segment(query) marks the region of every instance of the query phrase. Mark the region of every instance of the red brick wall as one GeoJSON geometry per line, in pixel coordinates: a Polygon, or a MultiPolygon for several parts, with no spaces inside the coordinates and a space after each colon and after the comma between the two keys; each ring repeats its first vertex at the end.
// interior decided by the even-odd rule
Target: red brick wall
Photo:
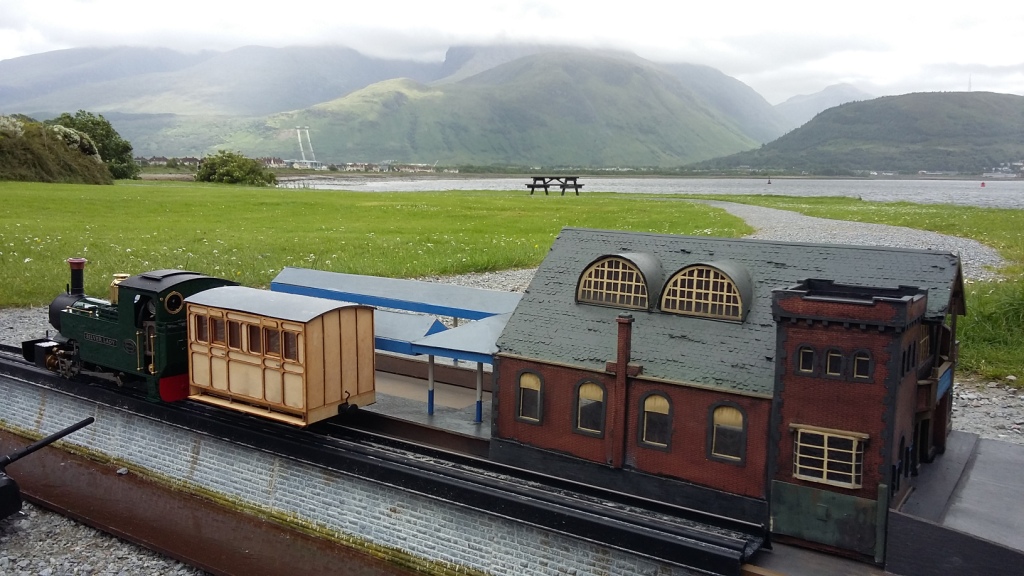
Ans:
{"type": "Polygon", "coordinates": [[[498,362],[498,384],[497,437],[514,440],[533,446],[565,453],[599,463],[606,463],[608,442],[625,443],[626,465],[648,473],[676,478],[728,492],[753,497],[765,498],[768,432],[770,417],[770,400],[746,397],[670,384],[657,384],[631,378],[626,399],[612,398],[614,376],[563,367],[538,365],[518,359],[501,358],[498,362]],[[574,432],[574,395],[577,384],[585,378],[605,385],[608,402],[625,402],[627,418],[624,438],[594,438],[574,432]],[[747,434],[745,460],[742,465],[707,459],[707,436],[710,406],[722,401],[730,401],[740,406],[745,413],[747,434]],[[637,446],[637,428],[641,398],[654,389],[663,392],[672,403],[673,429],[669,451],[637,446]],[[515,417],[517,404],[515,393],[518,373],[529,368],[542,376],[544,389],[543,422],[539,425],[517,421],[515,417]]]}
{"type": "Polygon", "coordinates": [[[610,397],[613,390],[614,376],[557,366],[540,366],[530,362],[500,358],[498,370],[499,406],[497,415],[498,437],[514,440],[530,445],[566,453],[595,462],[606,463],[605,459],[607,438],[596,438],[574,432],[574,395],[577,383],[585,379],[604,385],[606,392],[606,404],[622,400],[610,397]],[[516,421],[517,401],[515,394],[518,375],[523,369],[529,369],[541,375],[543,386],[542,425],[516,421]]]}
{"type": "MultiPolygon", "coordinates": [[[[862,487],[858,490],[829,487],[837,491],[872,499],[877,498],[877,483],[888,482],[888,471],[882,455],[886,390],[890,352],[886,349],[894,335],[891,331],[879,333],[877,329],[844,328],[838,323],[825,328],[819,323],[811,326],[798,322],[794,324],[783,324],[784,356],[776,360],[784,363],[783,388],[780,408],[779,447],[778,469],[775,478],[782,481],[822,488],[824,484],[793,478],[793,435],[789,424],[800,424],[868,434],[870,438],[865,448],[862,487]],[[828,348],[838,348],[849,361],[856,350],[869,350],[873,361],[872,381],[868,382],[821,377],[823,355],[828,348]],[[815,348],[819,365],[819,376],[803,376],[796,371],[797,351],[804,344],[815,348]]],[[[848,374],[851,368],[848,363],[844,368],[848,374]]]]}
{"type": "MultiPolygon", "coordinates": [[[[890,324],[896,322],[903,323],[907,306],[890,302],[882,301],[875,304],[866,303],[862,304],[816,300],[809,300],[799,295],[793,295],[777,296],[776,305],[789,316],[823,318],[828,318],[840,321],[848,320],[852,323],[871,322],[890,324]]],[[[921,302],[926,301],[922,297],[921,302]]]]}
{"type": "Polygon", "coordinates": [[[658,475],[670,476],[731,493],[760,498],[765,498],[767,456],[771,403],[769,399],[754,398],[689,387],[633,380],[630,384],[626,447],[626,462],[639,470],[658,475]],[[708,427],[711,407],[723,400],[739,405],[746,416],[746,446],[744,463],[739,465],[708,458],[708,427]],[[641,411],[640,401],[648,392],[660,391],[670,399],[672,410],[672,434],[668,451],[640,445],[638,441],[638,427],[641,411]]]}

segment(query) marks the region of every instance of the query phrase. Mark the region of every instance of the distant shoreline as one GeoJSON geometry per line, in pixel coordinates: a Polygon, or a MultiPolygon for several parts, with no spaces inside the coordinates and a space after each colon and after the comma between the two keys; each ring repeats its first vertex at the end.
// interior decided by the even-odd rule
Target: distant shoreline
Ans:
{"type": "MultiPolygon", "coordinates": [[[[985,177],[977,175],[924,175],[854,176],[788,175],[744,175],[646,174],[634,172],[623,172],[598,175],[564,170],[551,170],[551,175],[566,174],[578,175],[582,178],[608,179],[612,178],[665,179],[768,180],[845,180],[872,181],[990,181],[1020,181],[1024,179],[1020,177],[985,177]]],[[[512,178],[530,178],[534,173],[413,173],[391,172],[354,172],[337,171],[333,172],[303,172],[291,174],[277,174],[278,182],[289,182],[305,180],[333,180],[343,178],[363,178],[371,180],[460,180],[512,178]]],[[[140,180],[151,181],[194,181],[193,174],[188,172],[144,173],[140,174],[140,180]]]]}

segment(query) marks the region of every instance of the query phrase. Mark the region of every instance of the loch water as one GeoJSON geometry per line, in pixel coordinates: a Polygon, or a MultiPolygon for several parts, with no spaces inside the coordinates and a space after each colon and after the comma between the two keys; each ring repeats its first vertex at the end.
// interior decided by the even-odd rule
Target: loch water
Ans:
{"type": "MultiPolygon", "coordinates": [[[[1024,209],[1024,179],[968,179],[946,180],[922,179],[836,179],[772,178],[770,185],[767,179],[636,178],[621,178],[581,176],[579,180],[584,186],[582,194],[600,192],[655,194],[763,194],[793,196],[840,196],[860,198],[867,201],[968,205],[986,207],[1024,209]]],[[[279,187],[321,190],[343,190],[373,192],[468,190],[521,191],[524,195],[530,195],[525,186],[530,176],[490,178],[456,177],[347,177],[341,176],[284,181],[279,187]]],[[[561,195],[556,187],[548,194],[561,195]]]]}

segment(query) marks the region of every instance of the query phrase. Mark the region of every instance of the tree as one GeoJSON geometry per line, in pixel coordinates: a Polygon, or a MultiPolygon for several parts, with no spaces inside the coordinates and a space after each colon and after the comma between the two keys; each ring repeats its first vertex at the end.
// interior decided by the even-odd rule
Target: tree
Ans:
{"type": "Polygon", "coordinates": [[[47,124],[58,125],[74,129],[87,134],[95,144],[103,161],[106,165],[112,177],[116,179],[133,179],[137,177],[141,168],[134,162],[132,145],[127,141],[123,139],[108,121],[101,115],[97,115],[80,109],[73,116],[68,113],[64,113],[54,119],[48,121],[47,124]]]}
{"type": "Polygon", "coordinates": [[[216,182],[262,186],[274,184],[276,180],[275,174],[264,167],[262,163],[254,159],[248,158],[238,153],[221,150],[214,155],[202,159],[195,177],[196,181],[216,182]]]}

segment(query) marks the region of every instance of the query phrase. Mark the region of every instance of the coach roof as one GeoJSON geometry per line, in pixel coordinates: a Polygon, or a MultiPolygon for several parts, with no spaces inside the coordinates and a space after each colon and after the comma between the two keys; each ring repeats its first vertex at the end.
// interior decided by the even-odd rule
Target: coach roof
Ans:
{"type": "Polygon", "coordinates": [[[336,309],[357,307],[370,308],[362,305],[319,298],[238,286],[226,286],[206,290],[186,298],[187,303],[248,313],[277,319],[304,323],[336,309]]]}

